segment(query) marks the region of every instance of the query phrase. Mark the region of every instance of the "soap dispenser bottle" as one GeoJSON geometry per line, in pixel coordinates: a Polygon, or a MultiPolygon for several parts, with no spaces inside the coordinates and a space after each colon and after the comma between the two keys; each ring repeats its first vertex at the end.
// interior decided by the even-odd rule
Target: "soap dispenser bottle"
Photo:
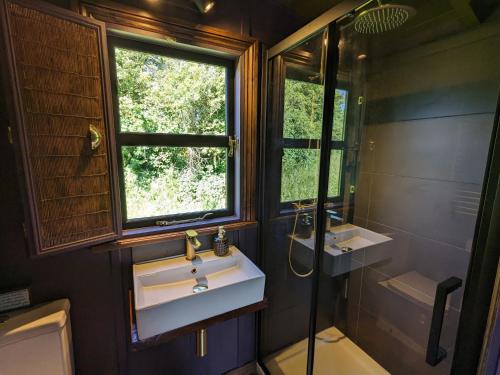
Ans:
{"type": "Polygon", "coordinates": [[[220,256],[225,256],[228,254],[229,250],[229,246],[227,237],[225,235],[225,231],[223,226],[219,226],[218,229],[218,234],[214,239],[214,251],[215,255],[220,256]]]}

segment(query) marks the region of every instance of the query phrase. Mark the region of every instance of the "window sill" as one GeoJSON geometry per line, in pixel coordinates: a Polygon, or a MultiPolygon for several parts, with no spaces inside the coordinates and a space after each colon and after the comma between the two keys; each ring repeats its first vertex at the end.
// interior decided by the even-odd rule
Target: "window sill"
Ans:
{"type": "MultiPolygon", "coordinates": [[[[279,217],[288,217],[297,213],[297,210],[293,208],[285,207],[287,208],[281,208],[279,212],[279,217]]],[[[327,202],[325,205],[325,209],[335,209],[342,208],[343,206],[343,202],[338,201],[340,202],[327,202]]],[[[311,212],[317,208],[312,208],[303,209],[299,212],[311,212]]]]}
{"type": "Polygon", "coordinates": [[[247,228],[253,228],[257,226],[257,221],[241,221],[236,215],[231,217],[215,218],[197,222],[168,226],[169,227],[155,226],[124,230],[121,239],[112,242],[106,243],[93,247],[92,250],[96,252],[106,252],[126,248],[137,247],[159,243],[177,239],[181,239],[185,237],[184,231],[188,229],[196,229],[200,235],[208,235],[217,233],[219,225],[224,225],[227,231],[232,231],[247,228]]]}

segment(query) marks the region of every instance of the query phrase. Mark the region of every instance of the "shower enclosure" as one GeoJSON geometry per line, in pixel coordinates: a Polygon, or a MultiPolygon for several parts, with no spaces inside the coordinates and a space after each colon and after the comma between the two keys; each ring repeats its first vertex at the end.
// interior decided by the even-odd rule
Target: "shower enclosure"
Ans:
{"type": "Polygon", "coordinates": [[[464,290],[476,229],[492,134],[496,130],[495,116],[500,78],[500,19],[497,11],[474,23],[448,1],[403,1],[397,8],[374,1],[345,1],[271,49],[268,58],[265,152],[262,217],[262,265],[267,276],[266,292],[270,307],[260,316],[259,363],[269,374],[451,374],[464,290]]]}

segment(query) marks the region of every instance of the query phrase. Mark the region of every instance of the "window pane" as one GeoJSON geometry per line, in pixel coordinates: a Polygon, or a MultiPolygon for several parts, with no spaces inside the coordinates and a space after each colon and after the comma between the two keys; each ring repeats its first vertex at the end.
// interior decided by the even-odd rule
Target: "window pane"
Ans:
{"type": "Polygon", "coordinates": [[[141,218],[220,209],[226,209],[227,183],[226,171],[227,165],[227,148],[166,147],[124,146],[122,152],[125,186],[125,195],[127,211],[127,219],[141,218]]]}
{"type": "Polygon", "coordinates": [[[117,80],[119,104],[120,126],[122,132],[132,132],[221,135],[226,133],[226,67],[211,65],[121,48],[115,48],[117,80]]]}
{"type": "Polygon", "coordinates": [[[332,140],[339,141],[343,141],[344,139],[345,128],[347,109],[348,92],[345,90],[337,89],[335,93],[334,114],[334,121],[332,135],[332,140]]]}
{"type": "Polygon", "coordinates": [[[320,139],[321,135],[323,102],[323,85],[309,82],[296,80],[287,78],[285,82],[284,107],[283,134],[283,138],[316,139],[320,139]]]}
{"type": "Polygon", "coordinates": [[[317,194],[317,190],[319,167],[319,156],[320,154],[318,149],[297,149],[292,148],[288,149],[284,149],[284,154],[282,160],[281,193],[281,202],[293,201],[316,198],[317,194]]]}
{"type": "MultiPolygon", "coordinates": [[[[283,137],[295,139],[321,139],[323,100],[323,86],[319,84],[301,81],[287,78],[285,82],[284,114],[283,137]]],[[[348,92],[338,88],[335,92],[335,98],[334,121],[332,135],[332,140],[340,141],[344,140],[344,132],[347,107],[348,92]]]]}
{"type": "Polygon", "coordinates": [[[328,197],[335,197],[340,196],[341,188],[341,179],[342,167],[343,151],[334,149],[335,150],[331,150],[329,180],[328,197]]]}
{"type": "MultiPolygon", "coordinates": [[[[319,159],[320,153],[318,149],[304,149],[290,148],[284,150],[282,162],[281,195],[281,202],[315,199],[317,198],[317,193],[319,166],[319,159]]],[[[343,150],[331,150],[328,197],[332,198],[340,195],[341,188],[340,184],[341,180],[342,160],[343,150]]]]}

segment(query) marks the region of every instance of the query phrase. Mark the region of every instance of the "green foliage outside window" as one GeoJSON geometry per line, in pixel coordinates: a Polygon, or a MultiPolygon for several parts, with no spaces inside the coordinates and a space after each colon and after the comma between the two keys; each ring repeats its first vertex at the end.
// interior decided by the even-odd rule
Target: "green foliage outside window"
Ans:
{"type": "Polygon", "coordinates": [[[117,68],[118,88],[120,115],[120,131],[125,132],[169,133],[174,134],[224,135],[226,131],[225,110],[225,67],[206,64],[126,49],[116,48],[115,52],[117,68]]]}
{"type": "MultiPolygon", "coordinates": [[[[118,90],[120,125],[120,132],[220,135],[226,134],[226,72],[224,67],[206,64],[115,47],[115,53],[118,90]]],[[[227,163],[226,149],[201,147],[178,147],[124,146],[122,150],[127,214],[128,219],[168,215],[181,213],[213,210],[226,208],[227,183],[226,178],[227,163]]]]}
{"type": "MultiPolygon", "coordinates": [[[[213,135],[226,135],[226,71],[224,67],[115,47],[120,123],[120,132],[213,135]]],[[[225,149],[203,147],[177,147],[123,146],[122,151],[127,215],[129,219],[222,209],[227,208],[227,157],[225,149]]],[[[323,85],[287,79],[285,85],[284,138],[318,140],[321,135],[323,99],[323,85]]],[[[282,173],[281,201],[291,201],[316,197],[319,160],[319,150],[289,148],[284,150],[282,173]]],[[[343,140],[347,91],[337,90],[335,98],[335,120],[332,140],[343,140]]],[[[340,193],[340,175],[342,156],[342,150],[332,150],[329,195],[337,197],[340,193]]]]}
{"type": "MultiPolygon", "coordinates": [[[[323,85],[290,79],[285,79],[283,138],[316,140],[310,142],[312,147],[317,140],[321,138],[323,102],[323,85]]],[[[317,193],[319,168],[319,149],[287,148],[283,152],[281,183],[281,201],[286,202],[316,198],[317,193]]],[[[345,120],[347,101],[347,90],[336,90],[335,100],[334,123],[332,135],[332,140],[342,141],[344,137],[345,120]]],[[[329,181],[329,196],[334,197],[340,195],[340,175],[343,152],[339,150],[332,150],[331,155],[329,181]]]]}

